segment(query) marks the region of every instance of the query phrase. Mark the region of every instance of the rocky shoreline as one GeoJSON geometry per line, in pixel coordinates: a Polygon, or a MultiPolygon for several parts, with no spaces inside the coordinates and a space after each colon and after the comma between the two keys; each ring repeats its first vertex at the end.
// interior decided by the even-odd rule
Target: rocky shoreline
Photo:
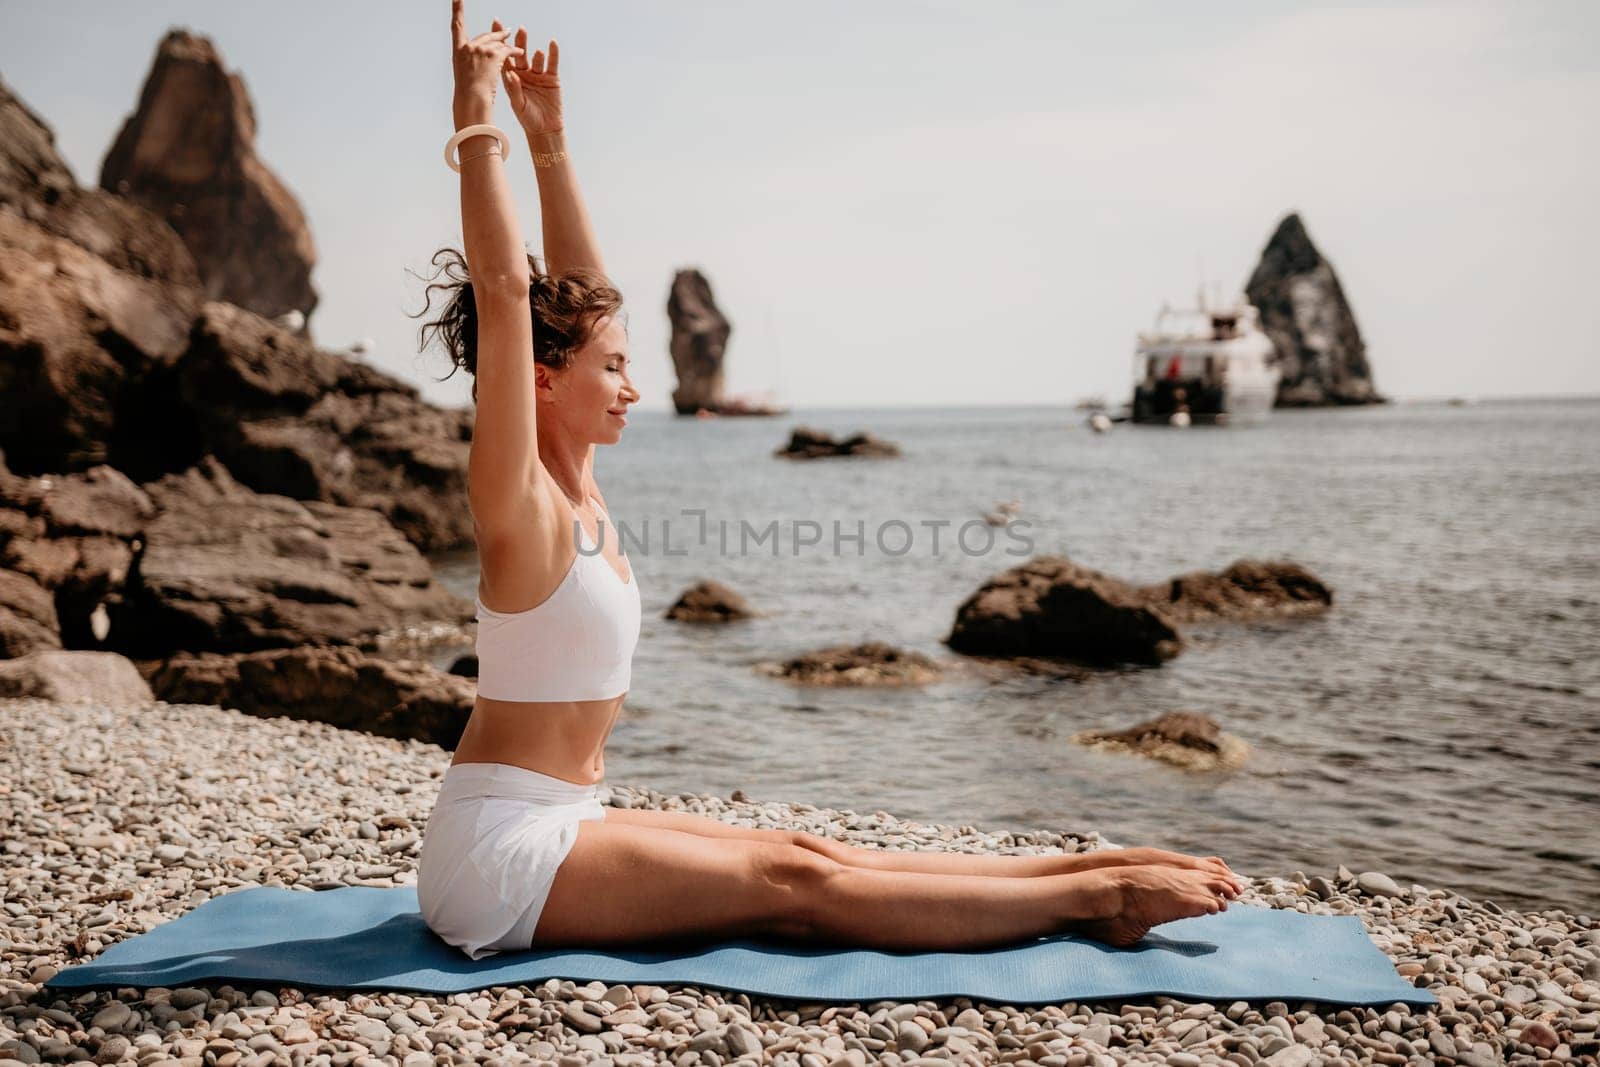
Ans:
{"type": "MultiPolygon", "coordinates": [[[[1396,885],[1380,873],[1241,872],[1251,883],[1241,902],[1325,914],[1357,914],[1403,975],[1440,996],[1440,1008],[1346,1008],[1309,1002],[1205,1003],[1157,996],[1133,1001],[1012,1006],[957,997],[942,1001],[807,1004],[713,989],[551,981],[450,995],[327,991],[217,983],[200,988],[57,991],[41,983],[119,941],[181,916],[212,896],[257,884],[318,889],[340,885],[394,886],[413,882],[421,833],[451,753],[437,746],[284,718],[263,719],[207,705],[155,704],[143,709],[0,699],[0,855],[7,893],[0,907],[0,1064],[77,1061],[194,1067],[501,1062],[727,1064],[1036,1063],[1051,1067],[1147,1062],[1306,1065],[1334,1062],[1487,1064],[1593,1060],[1600,1047],[1600,932],[1593,917],[1556,910],[1520,913],[1435,888],[1396,885]]],[[[990,830],[899,821],[887,812],[862,813],[771,801],[671,794],[607,783],[601,800],[614,806],[693,811],[745,825],[792,827],[870,847],[1029,854],[1113,847],[1093,830],[990,830]]]]}

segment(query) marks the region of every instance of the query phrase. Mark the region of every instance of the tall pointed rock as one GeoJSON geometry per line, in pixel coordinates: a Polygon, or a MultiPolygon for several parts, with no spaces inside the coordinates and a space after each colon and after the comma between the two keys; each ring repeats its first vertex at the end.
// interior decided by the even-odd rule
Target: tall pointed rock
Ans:
{"type": "Polygon", "coordinates": [[[1245,289],[1250,300],[1260,311],[1263,328],[1274,343],[1283,375],[1278,390],[1277,407],[1384,403],[1375,388],[1364,342],[1333,267],[1314,246],[1297,212],[1288,214],[1278,225],[1245,289]]]}
{"type": "Polygon", "coordinates": [[[671,287],[667,308],[671,328],[670,351],[677,377],[677,384],[672,393],[675,410],[680,414],[694,414],[701,409],[717,412],[723,403],[725,353],[732,326],[716,305],[709,282],[700,271],[691,268],[677,271],[671,287]]]}
{"type": "Polygon", "coordinates": [[[255,154],[255,115],[242,79],[226,70],[210,39],[175,29],[162,40],[135,111],[124,123],[102,166],[99,186],[143,205],[166,220],[181,237],[195,260],[206,298],[226,301],[271,319],[295,310],[308,317],[319,299],[309,280],[316,256],[310,228],[295,197],[255,154]]]}

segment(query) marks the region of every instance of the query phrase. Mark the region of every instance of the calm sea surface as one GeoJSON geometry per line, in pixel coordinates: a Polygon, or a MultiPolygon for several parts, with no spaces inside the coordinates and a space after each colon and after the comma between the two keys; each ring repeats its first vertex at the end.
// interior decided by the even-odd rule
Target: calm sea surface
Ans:
{"type": "MultiPolygon", "coordinates": [[[[785,418],[696,420],[645,412],[631,418],[621,445],[597,450],[596,470],[640,582],[645,618],[626,708],[606,751],[608,780],[673,792],[731,793],[992,829],[1098,830],[1111,841],[1223,856],[1245,874],[1330,873],[1339,863],[1514,906],[1600,911],[1600,401],[1499,401],[1278,413],[1258,427],[1176,429],[1122,425],[1096,436],[1071,409],[800,410],[785,418]],[[879,639],[957,663],[943,644],[959,603],[991,575],[1046,551],[1139,583],[1249,557],[1293,559],[1333,587],[1335,606],[1324,618],[1206,630],[1182,656],[1161,666],[1098,672],[1085,681],[960,669],[935,686],[907,691],[802,689],[756,674],[752,664],[837,643],[879,639]],[[1125,726],[1174,709],[1203,712],[1254,746],[1249,765],[1208,775],[1074,745],[1074,731],[1125,726]],[[770,455],[801,423],[844,434],[864,428],[902,445],[903,458],[785,462],[770,455]],[[768,616],[741,624],[693,627],[660,617],[686,587],[703,576],[731,584],[768,616]],[[958,529],[1011,497],[1030,527],[958,529]],[[778,539],[757,540],[776,519],[778,539]]],[[[444,582],[471,599],[477,566],[471,554],[436,559],[444,582]]]]}

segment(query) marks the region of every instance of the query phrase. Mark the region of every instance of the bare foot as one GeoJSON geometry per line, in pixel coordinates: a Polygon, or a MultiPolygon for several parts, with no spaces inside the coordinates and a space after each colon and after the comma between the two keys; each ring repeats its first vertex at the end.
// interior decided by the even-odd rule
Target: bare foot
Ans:
{"type": "Polygon", "coordinates": [[[1132,847],[1120,849],[1104,849],[1082,854],[1086,858],[1093,857],[1085,869],[1112,866],[1158,865],[1220,874],[1236,882],[1242,888],[1246,887],[1244,880],[1234,873],[1222,858],[1216,856],[1200,857],[1148,847],[1132,847]]]}
{"type": "Polygon", "coordinates": [[[1137,865],[1105,868],[1086,873],[1084,877],[1099,880],[1107,902],[1103,916],[1070,922],[1067,929],[1117,947],[1126,947],[1138,941],[1154,926],[1179,919],[1226,910],[1228,900],[1238,895],[1239,890],[1229,876],[1210,871],[1155,865],[1137,865]]]}

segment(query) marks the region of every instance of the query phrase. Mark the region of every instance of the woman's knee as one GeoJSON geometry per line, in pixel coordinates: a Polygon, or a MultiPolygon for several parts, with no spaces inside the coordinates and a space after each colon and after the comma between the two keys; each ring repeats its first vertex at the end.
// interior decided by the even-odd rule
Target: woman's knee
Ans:
{"type": "Polygon", "coordinates": [[[831,883],[844,866],[831,857],[797,843],[775,843],[754,851],[752,859],[758,880],[772,889],[776,897],[774,910],[776,933],[780,936],[808,937],[816,930],[822,905],[829,893],[831,883]]]}

